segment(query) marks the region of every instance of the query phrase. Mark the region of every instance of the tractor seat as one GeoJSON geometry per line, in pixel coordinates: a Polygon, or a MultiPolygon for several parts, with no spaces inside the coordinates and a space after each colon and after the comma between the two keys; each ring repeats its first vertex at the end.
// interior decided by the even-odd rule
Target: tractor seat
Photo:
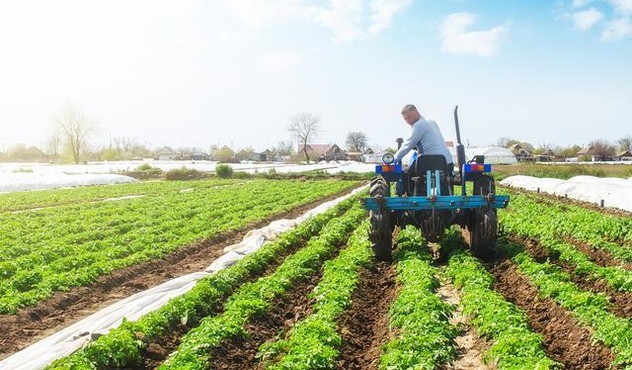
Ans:
{"type": "Polygon", "coordinates": [[[411,171],[413,166],[415,173],[420,174],[424,174],[428,170],[439,170],[444,171],[444,174],[448,175],[448,165],[444,156],[442,155],[422,155],[418,157],[411,167],[411,171]]]}
{"type": "Polygon", "coordinates": [[[408,174],[404,178],[405,193],[409,195],[413,194],[422,195],[426,195],[425,177],[426,171],[430,170],[434,172],[436,170],[442,171],[442,182],[441,186],[442,194],[452,194],[452,175],[445,158],[443,155],[422,155],[416,159],[409,168],[408,174]]]}

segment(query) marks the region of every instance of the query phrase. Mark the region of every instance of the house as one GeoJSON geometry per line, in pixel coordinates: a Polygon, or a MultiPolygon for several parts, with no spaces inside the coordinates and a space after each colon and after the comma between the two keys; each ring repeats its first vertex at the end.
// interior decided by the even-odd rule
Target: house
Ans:
{"type": "Polygon", "coordinates": [[[605,157],[602,155],[597,154],[597,153],[594,146],[593,145],[589,145],[589,146],[582,148],[577,154],[579,158],[588,156],[590,157],[592,162],[608,160],[609,158],[605,157]]]}
{"type": "Polygon", "coordinates": [[[348,158],[348,154],[337,145],[333,143],[329,148],[324,154],[324,158],[321,158],[328,161],[333,160],[347,160],[348,158]]]}
{"type": "Polygon", "coordinates": [[[534,160],[537,162],[550,162],[554,160],[556,156],[554,152],[550,149],[549,149],[544,152],[540,154],[534,156],[534,160]]]}
{"type": "Polygon", "coordinates": [[[156,156],[158,160],[175,160],[180,159],[180,154],[170,147],[168,146],[164,146],[156,152],[156,156]]]}
{"type": "Polygon", "coordinates": [[[309,144],[305,145],[299,144],[297,151],[297,154],[303,158],[304,155],[306,151],[308,156],[311,160],[319,160],[324,157],[325,152],[329,149],[330,145],[324,144],[309,144]]]}
{"type": "Polygon", "coordinates": [[[43,151],[38,148],[34,146],[32,146],[20,153],[20,160],[24,160],[30,162],[44,162],[48,161],[48,157],[43,151]]]}
{"type": "Polygon", "coordinates": [[[533,157],[531,153],[520,145],[519,143],[515,143],[508,148],[516,157],[517,161],[532,161],[533,157]]]}
{"type": "Polygon", "coordinates": [[[615,159],[619,161],[632,161],[632,153],[628,150],[626,150],[617,154],[616,153],[615,159]]]}
{"type": "Polygon", "coordinates": [[[190,159],[193,160],[210,160],[210,155],[206,153],[200,152],[195,152],[190,155],[190,159]]]}
{"type": "Polygon", "coordinates": [[[263,162],[270,161],[274,159],[274,153],[268,149],[265,150],[265,151],[258,153],[257,152],[253,153],[252,158],[253,161],[258,161],[263,162]]]}

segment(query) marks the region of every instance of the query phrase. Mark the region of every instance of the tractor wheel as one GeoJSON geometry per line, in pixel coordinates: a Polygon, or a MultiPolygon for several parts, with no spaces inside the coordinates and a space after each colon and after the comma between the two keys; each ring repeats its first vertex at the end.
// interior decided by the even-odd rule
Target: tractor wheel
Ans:
{"type": "MultiPolygon", "coordinates": [[[[392,234],[394,227],[393,221],[391,215],[388,211],[370,211],[370,223],[371,229],[369,234],[376,260],[381,261],[392,261],[391,253],[392,249],[392,234]]],[[[369,195],[375,198],[390,197],[390,188],[388,183],[380,176],[371,179],[369,195]]]]}
{"type": "MultiPolygon", "coordinates": [[[[472,214],[468,223],[468,227],[470,235],[470,245],[472,253],[476,256],[486,260],[490,260],[494,258],[496,254],[497,220],[496,211],[491,210],[477,209],[472,214]]],[[[495,186],[494,181],[490,176],[484,175],[474,180],[474,195],[486,195],[495,193],[495,186]]]]}
{"type": "Polygon", "coordinates": [[[373,243],[372,248],[376,261],[385,261],[389,262],[392,261],[392,229],[390,224],[388,215],[383,213],[376,213],[371,215],[372,238],[371,239],[373,243]],[[373,233],[374,229],[378,232],[373,233]]]}

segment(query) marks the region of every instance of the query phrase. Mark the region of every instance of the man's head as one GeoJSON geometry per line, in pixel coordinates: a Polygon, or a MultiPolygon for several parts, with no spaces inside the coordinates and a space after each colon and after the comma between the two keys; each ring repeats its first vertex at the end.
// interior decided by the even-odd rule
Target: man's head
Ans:
{"type": "Polygon", "coordinates": [[[402,109],[401,113],[405,121],[411,126],[421,118],[421,116],[417,109],[414,105],[410,104],[406,105],[402,109]]]}

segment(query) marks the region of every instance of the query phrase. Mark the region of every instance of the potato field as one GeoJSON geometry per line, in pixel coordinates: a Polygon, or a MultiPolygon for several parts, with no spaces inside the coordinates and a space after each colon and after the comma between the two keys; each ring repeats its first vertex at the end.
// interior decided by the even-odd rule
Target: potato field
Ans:
{"type": "MultiPolygon", "coordinates": [[[[375,262],[368,235],[368,214],[358,200],[368,194],[364,190],[288,231],[231,266],[200,280],[191,290],[136,320],[126,320],[112,331],[94,336],[88,345],[49,364],[47,369],[540,369],[632,369],[632,217],[626,213],[605,212],[563,199],[502,188],[498,190],[511,196],[509,207],[498,211],[501,233],[495,259],[485,262],[470,255],[466,232],[452,227],[440,244],[428,243],[412,226],[397,231],[393,263],[375,262]]],[[[5,358],[109,304],[183,274],[201,270],[223,254],[223,248],[240,240],[248,231],[282,218],[293,218],[327,200],[341,196],[366,183],[334,179],[316,180],[217,179],[201,181],[166,181],[5,194],[0,195],[0,369],[5,358]]]]}

